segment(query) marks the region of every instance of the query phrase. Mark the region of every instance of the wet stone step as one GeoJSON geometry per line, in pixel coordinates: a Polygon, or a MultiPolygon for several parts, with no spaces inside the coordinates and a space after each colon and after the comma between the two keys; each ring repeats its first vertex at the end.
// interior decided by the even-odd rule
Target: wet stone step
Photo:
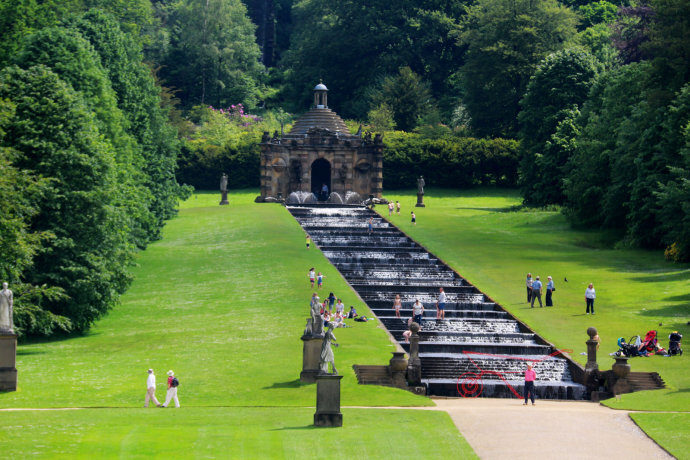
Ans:
{"type": "Polygon", "coordinates": [[[570,372],[566,362],[561,359],[539,361],[536,356],[526,355],[520,355],[520,360],[513,357],[501,358],[497,357],[490,359],[486,356],[475,354],[466,354],[472,359],[458,360],[444,360],[440,353],[434,359],[430,353],[420,354],[422,365],[422,371],[424,378],[458,378],[468,373],[480,375],[483,380],[518,379],[523,379],[526,363],[532,364],[537,376],[538,381],[555,381],[571,380],[570,372]]]}
{"type": "MultiPolygon", "coordinates": [[[[534,334],[524,333],[506,334],[508,333],[487,333],[482,331],[474,332],[449,332],[427,331],[423,330],[419,333],[421,342],[443,342],[466,343],[495,343],[518,344],[536,344],[534,334]]],[[[403,333],[406,329],[389,329],[392,335],[399,341],[404,341],[403,333]]]]}
{"type": "MultiPolygon", "coordinates": [[[[446,302],[446,310],[483,310],[488,311],[497,310],[496,304],[492,302],[446,302]]],[[[393,301],[393,296],[389,299],[381,300],[374,300],[367,302],[370,308],[383,309],[392,309],[393,301]]],[[[402,301],[402,308],[404,309],[411,310],[414,302],[412,301],[402,301]]],[[[435,311],[435,302],[431,306],[435,311]]],[[[425,309],[429,308],[427,305],[425,309]]]]}
{"type": "Polygon", "coordinates": [[[357,278],[349,276],[344,276],[352,286],[378,286],[388,291],[395,290],[395,286],[406,287],[410,287],[423,285],[424,287],[437,288],[433,291],[437,291],[439,287],[466,287],[461,280],[453,280],[431,279],[427,280],[421,279],[392,279],[368,278],[357,278]]]}
{"type": "MultiPolygon", "coordinates": [[[[452,318],[474,318],[483,319],[506,318],[508,313],[500,311],[462,310],[446,310],[445,315],[447,319],[452,318]]],[[[436,322],[436,310],[424,310],[422,317],[422,328],[426,328],[429,323],[436,322]]],[[[408,318],[412,315],[412,310],[401,310],[401,316],[408,318]]],[[[388,310],[383,311],[379,309],[373,309],[372,312],[378,316],[380,313],[389,314],[388,310]]]]}
{"type": "MultiPolygon", "coordinates": [[[[357,283],[347,280],[358,292],[365,293],[373,292],[376,293],[382,293],[386,295],[392,290],[401,295],[412,296],[416,296],[421,295],[438,297],[439,291],[438,287],[414,284],[404,285],[382,284],[378,283],[374,280],[367,283],[357,283]]],[[[449,302],[454,296],[473,295],[482,296],[474,286],[465,285],[455,286],[449,284],[444,287],[449,302]]]]}
{"type": "MultiPolygon", "coordinates": [[[[512,320],[494,319],[490,320],[474,318],[460,319],[455,319],[451,318],[444,321],[426,321],[423,332],[447,333],[445,334],[462,332],[471,333],[488,333],[511,334],[520,333],[519,327],[517,322],[512,320]]],[[[379,315],[378,318],[389,330],[408,330],[407,324],[408,318],[386,317],[379,315]]]]}
{"type": "MultiPolygon", "coordinates": [[[[426,309],[435,304],[438,297],[436,293],[404,292],[399,292],[404,305],[411,305],[415,300],[419,300],[426,309]]],[[[486,303],[483,294],[466,294],[454,293],[447,296],[447,303],[486,303]]],[[[363,299],[375,301],[391,301],[397,292],[364,292],[360,293],[363,299]]]]}
{"type": "MultiPolygon", "coordinates": [[[[543,345],[525,343],[519,344],[502,342],[498,343],[494,342],[480,343],[454,342],[423,342],[419,341],[419,353],[462,353],[466,351],[481,353],[502,354],[512,355],[516,354],[533,356],[537,355],[542,356],[549,353],[550,347],[543,345]]],[[[407,351],[409,351],[409,344],[401,342],[401,346],[407,351]]]]}
{"type": "Polygon", "coordinates": [[[428,258],[428,253],[422,248],[413,244],[402,244],[393,246],[373,245],[369,246],[359,245],[337,246],[326,246],[319,244],[319,246],[324,252],[333,253],[338,253],[348,255],[355,253],[361,256],[368,257],[377,257],[379,253],[384,253],[396,256],[400,253],[408,253],[412,254],[423,253],[423,258],[428,258]]]}
{"type": "MultiPolygon", "coordinates": [[[[428,393],[440,396],[455,397],[477,397],[500,398],[517,398],[511,388],[521,397],[524,393],[524,381],[511,381],[510,387],[501,381],[480,381],[478,385],[471,385],[465,388],[454,379],[429,379],[423,378],[422,382],[427,388],[428,393]]],[[[571,382],[541,382],[537,381],[534,386],[537,399],[546,399],[579,400],[584,399],[585,387],[571,382]]]]}

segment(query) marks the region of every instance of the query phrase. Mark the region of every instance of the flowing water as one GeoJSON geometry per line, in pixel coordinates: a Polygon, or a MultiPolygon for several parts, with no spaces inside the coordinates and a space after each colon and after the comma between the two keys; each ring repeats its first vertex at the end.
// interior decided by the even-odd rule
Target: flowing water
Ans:
{"type": "MultiPolygon", "coordinates": [[[[554,355],[554,350],[535,334],[513,319],[508,313],[435,257],[372,211],[364,207],[332,207],[344,201],[340,195],[330,200],[331,207],[303,206],[312,199],[303,191],[289,195],[287,208],[326,256],[342,274],[397,341],[407,350],[409,346],[404,339],[403,332],[407,330],[413,303],[418,300],[425,305],[419,345],[422,364],[422,381],[431,395],[462,396],[515,397],[515,393],[522,394],[524,370],[527,363],[532,363],[537,374],[535,386],[538,397],[557,399],[583,399],[584,387],[572,381],[569,361],[554,355]],[[446,320],[436,319],[435,305],[441,286],[446,293],[446,320]],[[397,318],[392,307],[396,293],[402,298],[401,318],[397,318]],[[369,230],[369,219],[373,217],[373,230],[369,230]]],[[[360,203],[362,198],[347,192],[344,203],[360,203]]]]}

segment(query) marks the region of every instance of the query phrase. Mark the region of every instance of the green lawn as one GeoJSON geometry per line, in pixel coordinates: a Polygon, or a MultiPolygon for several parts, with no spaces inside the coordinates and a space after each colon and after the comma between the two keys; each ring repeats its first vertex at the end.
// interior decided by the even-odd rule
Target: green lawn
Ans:
{"type": "MultiPolygon", "coordinates": [[[[298,381],[302,363],[302,334],[309,312],[310,289],[307,270],[312,266],[325,273],[325,296],[331,290],[344,298],[345,304],[365,308],[319,250],[305,250],[304,235],[296,221],[278,204],[253,204],[254,191],[232,194],[231,206],[218,206],[216,194],[197,194],[184,204],[179,216],[166,225],[163,240],[151,245],[141,256],[134,273],[136,280],[119,305],[84,336],[55,341],[25,343],[18,349],[19,391],[0,395],[0,407],[139,407],[142,403],[147,368],[155,368],[162,395],[166,370],[173,369],[181,380],[180,397],[187,406],[300,406],[314,404],[314,385],[301,385],[298,381]]],[[[342,393],[343,405],[431,405],[429,400],[406,391],[382,387],[357,385],[352,365],[388,362],[394,347],[376,322],[352,323],[352,327],[335,331],[341,347],[335,349],[336,364],[344,375],[342,393]]]]}
{"type": "MultiPolygon", "coordinates": [[[[574,350],[573,358],[584,364],[588,326],[596,326],[602,340],[598,361],[601,369],[609,369],[614,361],[607,355],[617,350],[617,338],[644,334],[651,329],[657,329],[666,348],[668,333],[675,329],[690,338],[690,329],[686,324],[690,318],[690,266],[666,262],[661,251],[611,250],[610,236],[603,232],[573,230],[559,212],[528,212],[518,209],[521,199],[515,190],[482,189],[463,191],[430,189],[425,192],[426,208],[414,208],[416,192],[390,192],[385,198],[401,201],[401,216],[393,216],[392,221],[454,268],[463,276],[558,347],[574,350]],[[552,275],[555,281],[554,308],[531,309],[526,302],[525,277],[528,271],[543,278],[552,275]],[[584,291],[590,281],[597,291],[596,316],[585,315],[584,291]],[[417,225],[412,227],[409,217],[411,209],[417,213],[417,225]]],[[[623,395],[621,401],[610,400],[606,403],[612,407],[641,410],[690,410],[690,379],[686,356],[678,358],[655,357],[631,359],[630,363],[634,371],[659,371],[669,389],[623,395]]],[[[378,211],[387,217],[387,209],[378,206],[378,211]]]]}
{"type": "MultiPolygon", "coordinates": [[[[308,315],[311,292],[307,274],[311,265],[326,275],[323,296],[332,291],[365,313],[370,313],[319,251],[305,249],[304,234],[294,219],[280,205],[252,203],[257,191],[232,192],[229,206],[218,206],[218,194],[196,194],[181,206],[180,215],[166,225],[163,239],[140,254],[138,266],[132,269],[136,280],[117,306],[86,335],[20,344],[17,359],[19,391],[0,394],[0,408],[98,407],[120,409],[46,412],[2,412],[3,427],[13,419],[12,442],[7,444],[7,430],[0,429],[0,452],[9,445],[24,457],[40,447],[69,455],[89,455],[89,446],[102,445],[106,456],[155,452],[194,447],[194,454],[226,456],[216,449],[245,446],[232,455],[260,458],[267,449],[288,457],[297,456],[309,438],[316,451],[324,453],[329,443],[338,447],[342,456],[374,455],[389,444],[399,444],[399,457],[421,437],[409,435],[409,420],[418,417],[425,437],[438,428],[448,443],[419,442],[417,448],[447,454],[458,449],[464,457],[473,453],[444,413],[413,411],[396,420],[396,411],[346,411],[343,430],[325,439],[323,450],[305,428],[311,424],[314,410],[303,408],[315,405],[315,385],[299,384],[303,346],[300,338],[308,315]],[[180,378],[179,394],[182,410],[139,409],[143,404],[147,368],[154,368],[158,376],[158,398],[164,397],[165,372],[172,368],[180,378]],[[359,439],[380,439],[380,445],[363,446],[359,439]],[[66,437],[73,429],[84,437],[66,437]],[[254,408],[233,411],[231,406],[254,408]],[[262,412],[256,407],[272,407],[262,412]],[[152,438],[161,438],[149,446],[152,438]]],[[[352,364],[385,364],[394,348],[383,329],[374,321],[335,331],[340,347],[335,349],[335,360],[343,377],[341,403],[345,406],[415,406],[434,405],[430,400],[399,389],[357,385],[352,364]]]]}
{"type": "Polygon", "coordinates": [[[631,413],[630,416],[644,431],[654,439],[663,447],[678,459],[690,459],[690,438],[686,429],[681,429],[690,426],[690,413],[631,413]]]}
{"type": "Polygon", "coordinates": [[[159,458],[285,458],[289,459],[302,458],[431,458],[476,458],[468,444],[458,433],[450,418],[445,412],[411,410],[343,409],[345,427],[339,428],[317,428],[312,425],[313,409],[305,408],[185,408],[178,410],[162,409],[96,409],[42,412],[2,412],[2,430],[7,436],[0,444],[4,458],[159,458]],[[408,434],[413,426],[415,435],[408,434]]]}

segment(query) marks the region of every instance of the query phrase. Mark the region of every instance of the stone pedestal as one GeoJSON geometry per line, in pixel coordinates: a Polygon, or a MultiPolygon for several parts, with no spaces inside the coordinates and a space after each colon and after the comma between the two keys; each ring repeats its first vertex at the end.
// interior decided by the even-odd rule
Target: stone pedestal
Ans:
{"type": "Polygon", "coordinates": [[[587,349],[587,363],[585,367],[584,378],[583,384],[588,387],[589,391],[594,391],[598,390],[599,384],[599,370],[596,355],[598,341],[593,338],[598,334],[596,328],[591,327],[586,331],[590,338],[590,339],[586,341],[587,349]]]}
{"type": "Polygon", "coordinates": [[[408,365],[408,361],[405,357],[405,352],[392,352],[394,357],[390,359],[389,366],[391,374],[393,385],[399,388],[407,388],[406,373],[408,365]]]}
{"type": "Polygon", "coordinates": [[[409,386],[421,386],[421,361],[419,357],[419,337],[418,333],[420,326],[416,323],[414,321],[410,327],[411,334],[410,339],[410,350],[407,371],[407,380],[409,386]]]}
{"type": "Polygon", "coordinates": [[[317,394],[316,411],[314,415],[314,425],[324,427],[342,427],[342,414],[340,411],[340,381],[343,376],[339,375],[320,373],[315,376],[317,387],[317,394]]]}
{"type": "Polygon", "coordinates": [[[16,391],[17,387],[16,351],[17,345],[17,335],[10,333],[2,333],[0,336],[0,391],[16,391]]]}
{"type": "Polygon", "coordinates": [[[315,377],[320,371],[320,357],[323,341],[323,336],[304,335],[300,338],[303,342],[303,368],[300,375],[300,381],[304,383],[315,383],[315,377]]]}
{"type": "Polygon", "coordinates": [[[424,193],[417,193],[417,202],[415,206],[416,207],[425,207],[425,205],[423,201],[424,195],[424,193]]]}
{"type": "Polygon", "coordinates": [[[221,194],[221,200],[219,204],[220,205],[229,205],[229,202],[227,198],[227,191],[222,191],[221,194]]]}

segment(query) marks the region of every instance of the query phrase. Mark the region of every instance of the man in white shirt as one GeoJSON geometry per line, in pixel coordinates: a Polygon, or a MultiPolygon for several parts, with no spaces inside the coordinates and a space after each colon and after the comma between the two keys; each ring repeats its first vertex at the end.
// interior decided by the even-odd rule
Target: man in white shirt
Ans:
{"type": "Polygon", "coordinates": [[[161,405],[155,396],[155,392],[156,380],[153,369],[148,369],[147,387],[147,391],[145,399],[145,403],[144,407],[147,408],[149,404],[149,400],[153,400],[157,407],[161,405]]]}

